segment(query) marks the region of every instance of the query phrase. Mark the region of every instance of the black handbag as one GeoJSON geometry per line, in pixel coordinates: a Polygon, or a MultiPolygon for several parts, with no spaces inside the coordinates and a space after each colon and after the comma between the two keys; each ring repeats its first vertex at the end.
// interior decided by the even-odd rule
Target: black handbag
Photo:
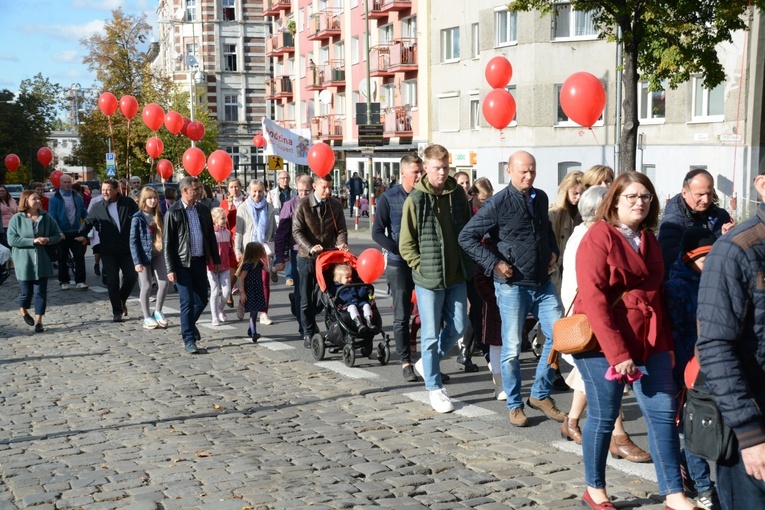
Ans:
{"type": "Polygon", "coordinates": [[[726,425],[718,408],[714,396],[706,386],[696,386],[694,389],[690,388],[686,389],[686,399],[683,408],[684,432],[686,449],[692,453],[709,461],[720,462],[730,461],[736,456],[738,445],[736,437],[732,429],[726,425]]]}

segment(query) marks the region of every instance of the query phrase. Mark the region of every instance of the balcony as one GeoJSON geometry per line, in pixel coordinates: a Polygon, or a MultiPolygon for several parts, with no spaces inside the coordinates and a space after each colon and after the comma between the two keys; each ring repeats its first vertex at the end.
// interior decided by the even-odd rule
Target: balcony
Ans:
{"type": "Polygon", "coordinates": [[[395,72],[400,72],[415,71],[418,69],[417,56],[417,42],[415,38],[401,38],[399,39],[394,39],[390,51],[389,70],[395,72]]]}
{"type": "Polygon", "coordinates": [[[290,120],[281,119],[273,121],[275,122],[275,123],[283,128],[288,129],[296,129],[297,125],[295,120],[290,120]]]}
{"type": "Polygon", "coordinates": [[[275,100],[285,98],[292,98],[293,94],[293,87],[291,78],[288,76],[280,76],[282,77],[271,78],[266,81],[266,99],[275,100]]]}
{"type": "Polygon", "coordinates": [[[346,84],[345,81],[345,77],[344,60],[340,59],[334,59],[329,61],[329,62],[325,67],[323,79],[323,84],[325,87],[329,86],[339,88],[344,88],[346,84]]]}
{"type": "Polygon", "coordinates": [[[380,11],[387,13],[395,11],[403,11],[412,8],[412,0],[377,0],[373,3],[380,3],[380,11]]]}
{"type": "Polygon", "coordinates": [[[383,108],[381,113],[383,126],[383,137],[413,137],[413,117],[410,105],[406,106],[400,106],[383,108]]]}
{"type": "Polygon", "coordinates": [[[263,16],[278,16],[281,11],[291,11],[291,0],[264,0],[263,7],[263,16]]]}
{"type": "Polygon", "coordinates": [[[321,115],[311,119],[311,131],[313,139],[328,140],[343,140],[343,126],[345,115],[329,114],[331,115],[321,115]]]}
{"type": "Polygon", "coordinates": [[[292,33],[288,31],[282,31],[268,37],[266,41],[266,57],[274,57],[292,53],[295,51],[294,44],[294,37],[292,33]]]}
{"type": "Polygon", "coordinates": [[[314,64],[312,60],[310,60],[307,66],[306,75],[306,90],[311,91],[322,90],[326,87],[324,84],[324,79],[325,71],[328,66],[321,64],[314,64]]]}
{"type": "Polygon", "coordinates": [[[342,8],[327,8],[311,16],[309,20],[309,29],[308,40],[313,41],[320,41],[330,39],[334,36],[339,36],[342,32],[342,8]]]}
{"type": "Polygon", "coordinates": [[[382,8],[383,0],[372,0],[369,4],[369,19],[377,20],[386,19],[389,15],[389,11],[383,11],[382,8]]]}

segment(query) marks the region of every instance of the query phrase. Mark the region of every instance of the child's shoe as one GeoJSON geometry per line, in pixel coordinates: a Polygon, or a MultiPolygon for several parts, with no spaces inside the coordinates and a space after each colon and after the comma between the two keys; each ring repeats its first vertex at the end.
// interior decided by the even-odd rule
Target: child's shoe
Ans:
{"type": "Polygon", "coordinates": [[[355,317],[353,320],[354,325],[358,333],[364,333],[368,331],[368,327],[365,325],[360,316],[359,317],[355,317]]]}

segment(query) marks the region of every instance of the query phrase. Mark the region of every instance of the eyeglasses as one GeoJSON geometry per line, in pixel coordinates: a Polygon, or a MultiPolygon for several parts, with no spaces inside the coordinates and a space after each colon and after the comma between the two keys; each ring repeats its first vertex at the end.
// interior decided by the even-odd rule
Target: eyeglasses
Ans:
{"type": "Polygon", "coordinates": [[[639,198],[642,203],[648,203],[652,202],[653,196],[652,194],[636,195],[638,194],[624,194],[620,196],[625,198],[630,205],[634,205],[639,198]]]}

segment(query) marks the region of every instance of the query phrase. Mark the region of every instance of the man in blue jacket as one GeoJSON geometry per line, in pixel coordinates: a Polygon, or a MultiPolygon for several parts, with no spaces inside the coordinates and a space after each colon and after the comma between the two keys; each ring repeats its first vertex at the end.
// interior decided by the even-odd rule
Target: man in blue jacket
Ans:
{"type": "MultiPolygon", "coordinates": [[[[733,429],[738,442],[738,453],[732,461],[716,463],[718,496],[723,508],[765,508],[765,407],[765,205],[761,201],[756,214],[717,240],[706,259],[701,276],[698,304],[699,335],[697,345],[701,367],[706,383],[712,390],[725,423],[733,429]]],[[[761,168],[754,185],[762,200],[765,201],[765,168],[761,168]]]]}
{"type": "Polygon", "coordinates": [[[71,175],[63,174],[60,179],[60,187],[51,198],[49,204],[49,212],[58,225],[62,233],[62,237],[58,247],[58,276],[61,290],[70,290],[69,255],[71,250],[74,265],[76,290],[87,290],[85,263],[84,257],[86,248],[82,243],[76,241],[81,224],[88,214],[81,196],[72,190],[73,180],[71,175]]]}
{"type": "Polygon", "coordinates": [[[502,319],[502,333],[501,366],[503,383],[512,426],[525,427],[528,423],[520,393],[521,387],[520,353],[523,327],[528,313],[532,313],[539,321],[546,340],[536,371],[535,380],[527,403],[531,408],[540,410],[549,418],[563,423],[565,414],[558,409],[550,395],[553,384],[554,370],[547,362],[552,345],[552,325],[562,314],[562,305],[549,275],[559,255],[558,248],[548,215],[548,197],[543,191],[533,187],[536,171],[536,159],[526,151],[518,151],[510,156],[507,170],[512,183],[487,201],[461,232],[459,241],[464,251],[486,270],[486,276],[493,275],[496,296],[502,319]],[[492,238],[494,248],[489,250],[481,242],[486,233],[492,238]]]}
{"type": "Polygon", "coordinates": [[[414,288],[411,269],[400,255],[398,243],[404,202],[419,181],[423,170],[423,163],[419,155],[407,154],[400,161],[401,185],[389,188],[379,199],[371,236],[375,242],[387,251],[387,262],[386,275],[393,301],[393,329],[397,352],[402,365],[404,380],[408,382],[418,382],[411,359],[409,328],[412,306],[411,299],[414,288]]]}

